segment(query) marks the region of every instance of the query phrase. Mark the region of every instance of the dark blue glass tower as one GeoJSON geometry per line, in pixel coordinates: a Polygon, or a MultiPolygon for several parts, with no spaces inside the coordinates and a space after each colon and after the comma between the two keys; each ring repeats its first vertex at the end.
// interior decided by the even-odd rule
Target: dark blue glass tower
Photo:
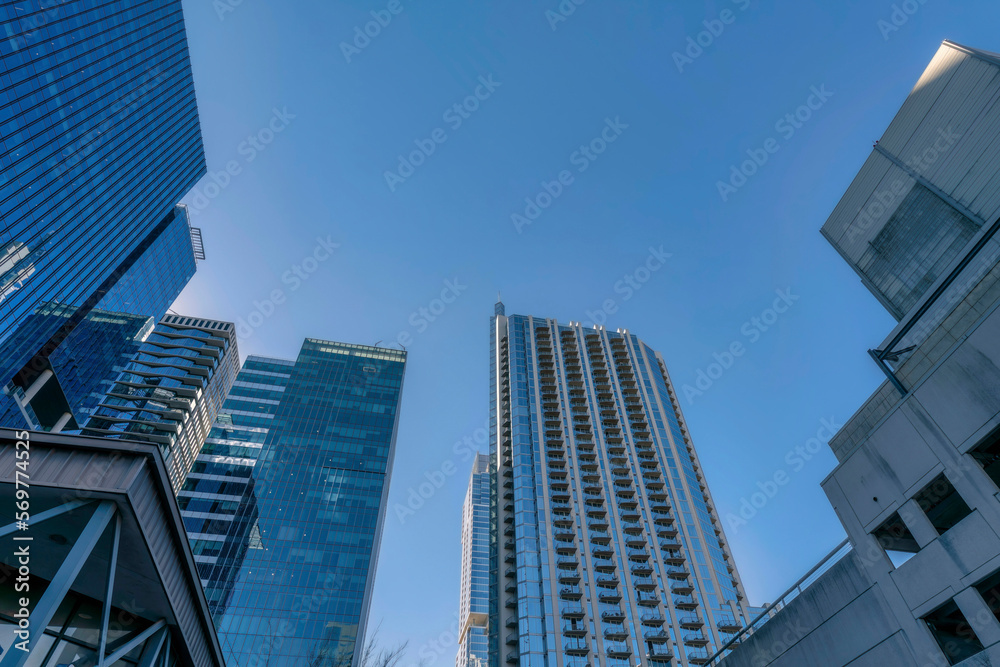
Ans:
{"type": "Polygon", "coordinates": [[[179,496],[185,520],[228,663],[241,667],[270,665],[349,666],[355,659],[355,644],[363,638],[374,577],[390,479],[406,355],[403,351],[307,339],[295,362],[250,357],[245,364],[218,419],[179,496]]]}
{"type": "Polygon", "coordinates": [[[196,260],[191,229],[185,207],[177,207],[153,231],[116,273],[115,281],[94,296],[99,298],[93,307],[55,301],[41,303],[0,346],[0,365],[8,370],[4,377],[9,380],[0,396],[0,425],[33,428],[51,427],[67,410],[73,417],[62,430],[71,430],[83,425],[124,367],[138,351],[140,344],[155,323],[160,320],[196,272],[196,260]],[[24,400],[33,378],[47,370],[53,374],[37,393],[24,400]],[[39,338],[45,341],[38,347],[39,338]]]}
{"type": "Polygon", "coordinates": [[[154,0],[108,4],[89,0],[52,3],[28,2],[0,3],[0,345],[17,335],[20,344],[0,349],[0,384],[7,392],[26,391],[51,368],[49,359],[93,309],[155,316],[149,304],[161,300],[159,276],[138,276],[124,291],[136,309],[99,306],[103,299],[113,296],[117,282],[140,264],[146,251],[171,230],[176,218],[175,206],[206,170],[180,0],[154,0]],[[48,304],[59,304],[69,314],[62,318],[30,318],[48,304]]]}

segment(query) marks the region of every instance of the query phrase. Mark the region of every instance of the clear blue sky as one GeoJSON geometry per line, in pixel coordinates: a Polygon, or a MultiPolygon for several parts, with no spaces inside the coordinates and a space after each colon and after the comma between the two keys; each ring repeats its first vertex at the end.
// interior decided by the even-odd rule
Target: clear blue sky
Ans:
{"type": "Polygon", "coordinates": [[[680,390],[737,340],[746,351],[702,394],[683,404],[721,516],[731,515],[779,470],[791,479],[746,525],[726,529],[752,603],[762,603],[779,594],[844,537],[819,484],[836,462],[825,447],[809,462],[785,455],[815,436],[824,418],[843,423],[883,379],[865,352],[886,336],[893,322],[818,233],[823,223],[943,39],[999,51],[1000,4],[986,0],[911,0],[892,31],[893,2],[682,2],[585,2],[554,29],[546,11],[558,11],[558,0],[516,3],[347,1],[205,0],[184,2],[209,166],[224,188],[203,179],[196,224],[203,228],[208,258],[175,307],[181,313],[259,324],[240,344],[241,352],[293,357],[306,336],[369,344],[409,337],[409,359],[394,475],[371,615],[387,642],[410,639],[412,660],[437,655],[430,665],[453,665],[455,645],[436,651],[427,644],[448,632],[458,607],[460,510],[472,460],[453,446],[485,424],[488,405],[488,321],[499,289],[509,312],[588,321],[608,298],[615,302],[608,326],[628,328],[664,354],[680,390]],[[767,162],[723,201],[717,182],[767,144],[767,162]],[[443,470],[444,485],[403,523],[395,510],[428,476],[443,470]],[[726,9],[721,32],[679,72],[675,55],[726,9]],[[543,180],[557,196],[520,234],[511,219],[543,191],[543,180]],[[392,20],[347,60],[343,50],[374,11],[392,20]],[[780,288],[799,298],[764,333],[751,322],[772,305],[780,288]],[[435,151],[403,179],[385,177],[417,143],[435,151]],[[810,100],[817,109],[798,127],[775,123],[810,100]],[[615,139],[594,160],[576,151],[602,134],[615,139]],[[660,247],[672,256],[650,275],[635,271],[660,247]],[[472,112],[446,112],[478,91],[482,100],[468,100],[472,112]],[[632,291],[624,276],[647,280],[632,291]],[[448,288],[450,304],[434,303],[448,288]]]}

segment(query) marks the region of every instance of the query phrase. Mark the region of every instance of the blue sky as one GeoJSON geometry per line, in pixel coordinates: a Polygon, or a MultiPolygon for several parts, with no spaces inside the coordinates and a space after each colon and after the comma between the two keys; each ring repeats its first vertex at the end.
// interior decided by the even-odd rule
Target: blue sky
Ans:
{"type": "Polygon", "coordinates": [[[608,327],[627,327],[665,355],[719,510],[726,520],[780,471],[789,479],[744,525],[727,520],[727,532],[752,603],[766,603],[844,538],[839,522],[818,485],[836,463],[826,447],[808,458],[795,450],[847,420],[883,379],[865,351],[882,341],[893,323],[818,231],[943,39],[996,51],[1000,5],[986,0],[816,3],[759,1],[574,3],[553,1],[510,3],[308,0],[208,0],[184,3],[210,174],[187,199],[204,234],[208,258],[174,308],[179,312],[242,322],[241,352],[293,357],[305,336],[369,344],[403,340],[410,351],[396,461],[371,616],[387,642],[410,640],[410,659],[453,665],[451,633],[459,600],[460,512],[472,459],[462,441],[479,442],[488,407],[488,322],[499,289],[509,312],[591,322],[607,316],[608,327]],[[442,483],[417,511],[399,518],[411,492],[430,479],[442,483]],[[736,343],[744,350],[721,375],[709,366],[736,343]],[[757,157],[752,177],[730,180],[732,167],[757,157]],[[384,23],[367,42],[355,32],[380,17],[384,23]],[[814,108],[789,122],[803,104],[814,108]],[[771,318],[776,299],[785,312],[771,318]]]}

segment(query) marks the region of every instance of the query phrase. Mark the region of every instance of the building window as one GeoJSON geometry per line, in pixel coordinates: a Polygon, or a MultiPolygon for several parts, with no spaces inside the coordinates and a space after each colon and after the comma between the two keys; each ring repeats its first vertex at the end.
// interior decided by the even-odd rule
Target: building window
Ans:
{"type": "Polygon", "coordinates": [[[1000,428],[992,433],[980,444],[968,453],[981,465],[984,470],[996,485],[1000,489],[1000,428]]]}
{"type": "Polygon", "coordinates": [[[984,647],[954,601],[950,601],[927,616],[924,619],[950,664],[954,665],[984,650],[984,647]]]}
{"type": "Polygon", "coordinates": [[[925,513],[939,534],[943,534],[971,513],[971,510],[943,473],[941,474],[913,498],[925,513]]]}
{"type": "Polygon", "coordinates": [[[898,513],[895,513],[871,533],[878,541],[895,567],[898,567],[918,551],[919,547],[914,537],[900,517],[898,513]]]}
{"type": "Polygon", "coordinates": [[[984,601],[999,622],[1000,620],[1000,571],[998,571],[975,586],[981,595],[984,601]]]}

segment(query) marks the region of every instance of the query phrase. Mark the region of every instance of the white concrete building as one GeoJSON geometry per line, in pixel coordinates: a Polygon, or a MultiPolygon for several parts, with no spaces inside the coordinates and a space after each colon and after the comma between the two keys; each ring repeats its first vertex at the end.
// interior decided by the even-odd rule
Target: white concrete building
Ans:
{"type": "Polygon", "coordinates": [[[724,666],[1000,665],[1000,311],[1000,241],[996,236],[1000,214],[1000,56],[945,41],[821,231],[900,323],[872,355],[888,379],[829,443],[840,463],[822,484],[855,548],[719,663],[724,666]]]}

